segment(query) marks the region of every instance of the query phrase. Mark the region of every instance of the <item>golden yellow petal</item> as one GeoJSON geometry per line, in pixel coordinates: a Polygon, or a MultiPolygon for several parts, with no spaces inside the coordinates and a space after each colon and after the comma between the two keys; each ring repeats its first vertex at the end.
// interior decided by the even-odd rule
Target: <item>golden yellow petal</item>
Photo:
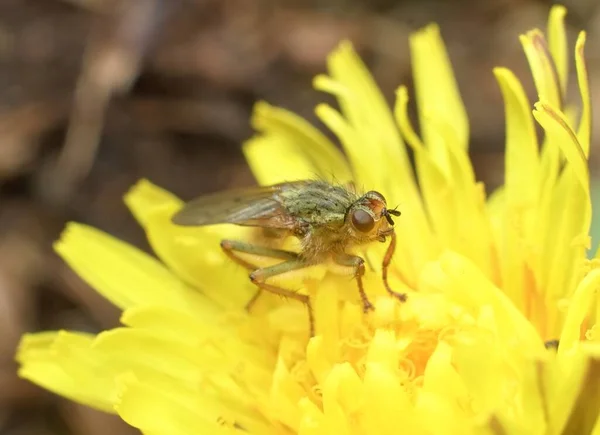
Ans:
{"type": "Polygon", "coordinates": [[[399,253],[407,251],[409,247],[421,247],[410,256],[397,255],[395,260],[405,275],[414,276],[414,269],[418,269],[426,260],[430,259],[432,242],[425,215],[407,152],[385,99],[368,70],[349,42],[343,42],[328,58],[329,77],[316,76],[314,83],[317,88],[330,93],[336,97],[341,108],[341,114],[327,105],[321,104],[316,109],[317,116],[338,136],[350,161],[358,190],[367,190],[374,189],[383,193],[390,205],[394,206],[398,205],[403,214],[400,224],[396,226],[399,236],[399,253]],[[410,232],[420,234],[420,242],[414,244],[410,232]]]}
{"type": "Polygon", "coordinates": [[[582,325],[588,316],[590,316],[595,303],[599,299],[598,294],[598,290],[600,287],[600,269],[594,269],[585,276],[578,286],[570,300],[569,306],[560,337],[560,345],[558,351],[559,358],[569,352],[571,348],[577,344],[581,338],[581,332],[582,325]]]}
{"type": "Polygon", "coordinates": [[[220,415],[211,407],[207,409],[208,401],[202,401],[202,395],[188,395],[187,399],[192,401],[185,402],[179,397],[174,397],[171,391],[163,391],[151,385],[141,383],[131,374],[119,378],[121,392],[116,409],[123,420],[146,433],[157,433],[177,435],[188,435],[192,433],[231,434],[237,433],[231,425],[219,419],[220,415]],[[196,406],[198,401],[204,402],[201,407],[196,406]]]}
{"type": "Polygon", "coordinates": [[[196,304],[201,303],[201,296],[186,286],[157,260],[134,247],[96,229],[81,224],[69,223],[60,240],[55,243],[55,249],[61,256],[78,274],[84,280],[109,300],[121,308],[125,308],[141,304],[161,303],[186,307],[192,310],[196,308],[196,304]]]}
{"type": "Polygon", "coordinates": [[[487,415],[497,408],[506,406],[506,383],[515,381],[506,365],[502,346],[492,338],[492,334],[485,334],[485,329],[473,333],[459,335],[451,341],[452,351],[452,358],[451,363],[460,377],[470,396],[470,407],[477,415],[487,415]]]}
{"type": "Polygon", "coordinates": [[[24,378],[48,390],[82,404],[110,413],[114,413],[113,407],[116,393],[113,380],[114,374],[106,364],[106,360],[99,354],[90,348],[94,337],[88,334],[60,331],[24,335],[20,343],[16,358],[21,366],[18,373],[20,377],[24,378]]]}
{"type": "MultiPolygon", "coordinates": [[[[344,41],[328,56],[328,71],[331,79],[319,75],[314,81],[315,88],[334,94],[342,110],[342,113],[348,124],[348,128],[352,133],[351,137],[342,135],[340,139],[349,158],[358,187],[367,189],[377,189],[382,191],[390,203],[397,203],[407,197],[419,198],[407,153],[385,99],[368,70],[349,42],[344,41]],[[380,170],[384,165],[387,171],[380,170]],[[388,176],[394,174],[393,179],[388,176]]],[[[322,109],[317,108],[317,115],[328,125],[328,114],[323,114],[322,109]]]]}
{"type": "Polygon", "coordinates": [[[423,285],[436,287],[461,306],[477,315],[481,307],[489,305],[493,308],[498,324],[503,326],[498,332],[498,337],[501,342],[518,344],[513,341],[518,338],[520,352],[531,355],[536,356],[544,352],[543,342],[535,328],[514,305],[504,292],[498,288],[469,260],[455,253],[447,252],[441,256],[437,270],[432,267],[422,274],[423,285]]]}
{"type": "Polygon", "coordinates": [[[545,130],[547,135],[552,137],[554,142],[558,145],[573,169],[575,175],[584,190],[589,192],[589,174],[586,155],[578,140],[577,136],[570,127],[567,120],[563,114],[555,107],[551,103],[547,103],[542,100],[535,104],[534,116],[536,119],[545,130]]]}
{"type": "Polygon", "coordinates": [[[308,435],[327,435],[330,433],[328,429],[324,424],[324,416],[321,408],[320,408],[307,398],[302,398],[298,405],[302,413],[302,419],[298,431],[299,434],[308,435]]]}
{"type": "MultiPolygon", "coordinates": [[[[196,349],[189,343],[183,339],[175,340],[170,336],[165,334],[160,334],[155,331],[141,330],[130,328],[118,328],[100,333],[94,344],[94,348],[111,359],[113,364],[123,368],[135,371],[138,367],[150,369],[154,372],[163,373],[175,379],[184,379],[192,384],[198,384],[203,369],[205,370],[214,364],[214,359],[206,352],[204,358],[198,357],[204,349],[200,347],[196,349]]],[[[147,372],[151,375],[155,374],[147,372]]]]}
{"type": "Polygon", "coordinates": [[[519,81],[510,70],[497,67],[494,71],[502,92],[505,104],[506,132],[504,207],[497,239],[499,245],[503,288],[516,305],[525,311],[525,276],[528,258],[531,254],[527,250],[531,232],[534,228],[533,209],[537,205],[539,168],[538,144],[529,102],[519,81]]]}
{"type": "Polygon", "coordinates": [[[567,11],[565,7],[561,5],[553,5],[550,10],[548,22],[548,47],[556,68],[561,91],[563,98],[566,94],[567,83],[568,79],[568,66],[569,62],[567,44],[567,36],[564,22],[564,18],[567,11]]]}
{"type": "Polygon", "coordinates": [[[423,391],[440,395],[448,398],[457,404],[466,403],[469,393],[463,381],[455,369],[452,363],[453,353],[451,346],[444,342],[440,342],[427,363],[424,374],[423,383],[423,391]]]}
{"type": "Polygon", "coordinates": [[[534,80],[539,98],[541,100],[547,101],[555,107],[562,107],[562,101],[560,91],[559,77],[549,51],[547,43],[542,32],[536,29],[528,32],[524,35],[520,35],[520,40],[527,58],[534,80]]]}
{"type": "MultiPolygon", "coordinates": [[[[248,229],[226,224],[201,227],[184,227],[171,224],[171,216],[183,206],[181,200],[147,181],[143,180],[130,189],[125,198],[125,202],[134,215],[144,226],[150,245],[163,262],[180,278],[188,284],[201,290],[210,298],[223,307],[243,307],[251,297],[254,290],[247,277],[247,271],[230,261],[220,248],[220,242],[224,239],[244,239],[249,233],[248,229]]],[[[186,295],[193,291],[181,283],[173,283],[172,288],[185,289],[186,295]]],[[[178,293],[165,286],[165,291],[173,292],[173,298],[178,293]]],[[[164,295],[165,302],[169,302],[170,295],[164,295]]],[[[194,298],[202,298],[198,293],[194,298]]]]}
{"type": "Polygon", "coordinates": [[[584,51],[586,36],[586,32],[581,32],[578,36],[575,48],[575,59],[578,82],[582,104],[581,115],[577,132],[577,137],[586,158],[589,156],[590,148],[591,124],[592,120],[591,109],[591,96],[589,87],[588,74],[587,69],[585,64],[584,51]]]}
{"type": "Polygon", "coordinates": [[[598,386],[598,379],[600,379],[600,345],[588,343],[581,343],[570,348],[562,356],[556,360],[552,375],[547,380],[549,426],[552,434],[590,433],[597,419],[600,407],[600,396],[598,386]]]}
{"type": "Polygon", "coordinates": [[[337,404],[346,416],[352,418],[354,413],[360,412],[363,404],[363,386],[362,381],[349,362],[344,362],[335,366],[325,381],[323,385],[322,395],[324,408],[337,404]]]}
{"type": "Polygon", "coordinates": [[[217,324],[223,323],[224,315],[220,308],[213,304],[206,303],[200,311],[192,313],[171,307],[164,304],[158,305],[148,305],[130,308],[124,311],[120,320],[123,325],[138,329],[159,331],[163,334],[171,334],[173,338],[178,338],[185,337],[199,342],[205,339],[207,334],[212,333],[219,328],[225,327],[217,324]]]}
{"type": "Polygon", "coordinates": [[[528,434],[533,433],[546,434],[549,426],[548,417],[547,390],[544,381],[544,371],[548,364],[543,358],[533,359],[507,349],[498,349],[499,352],[510,352],[505,357],[504,378],[500,381],[496,406],[488,422],[493,429],[495,429],[493,433],[517,433],[528,434]],[[501,432],[503,427],[506,432],[501,432]]]}
{"type": "MultiPolygon", "coordinates": [[[[540,287],[549,298],[548,303],[556,304],[558,299],[570,295],[576,284],[576,269],[582,265],[589,242],[589,231],[591,219],[591,207],[589,193],[589,177],[586,159],[575,134],[568,124],[563,114],[547,103],[540,102],[535,105],[534,117],[542,126],[552,141],[547,144],[561,149],[568,162],[556,184],[549,192],[549,201],[544,209],[540,212],[552,217],[552,231],[543,233],[543,228],[539,228],[538,238],[542,251],[539,258],[541,274],[538,278],[540,287]]],[[[562,320],[549,318],[548,324],[549,334],[557,334],[562,320]]],[[[560,314],[555,310],[550,310],[549,315],[560,314]]]]}
{"type": "Polygon", "coordinates": [[[600,414],[599,414],[596,420],[596,422],[592,431],[591,435],[600,435],[600,414]]]}
{"type": "Polygon", "coordinates": [[[430,127],[437,127],[435,131],[448,140],[438,144],[440,148],[445,150],[446,156],[442,159],[436,157],[430,143],[422,144],[414,132],[408,117],[407,106],[408,99],[406,88],[400,86],[395,111],[398,124],[415,151],[415,158],[422,194],[432,225],[437,237],[445,248],[454,250],[467,256],[477,263],[490,277],[497,281],[497,272],[494,266],[494,252],[491,246],[492,233],[485,207],[485,197],[482,185],[476,182],[472,166],[465,149],[458,146],[454,133],[444,121],[430,121],[430,127]]]}
{"type": "Polygon", "coordinates": [[[538,145],[530,105],[524,90],[519,81],[511,71],[505,68],[495,68],[494,73],[499,84],[504,98],[506,123],[505,180],[505,188],[510,199],[507,200],[518,204],[516,196],[517,190],[523,198],[523,202],[531,206],[530,202],[536,193],[537,169],[539,164],[538,145]]]}
{"type": "Polygon", "coordinates": [[[258,135],[248,140],[242,145],[245,158],[259,184],[264,186],[291,181],[311,179],[324,179],[331,182],[333,172],[323,177],[313,162],[297,148],[291,140],[286,141],[284,137],[276,135],[258,135]]]}
{"type": "Polygon", "coordinates": [[[411,398],[393,371],[376,362],[367,364],[364,376],[364,402],[362,408],[363,431],[367,431],[371,428],[376,428],[377,434],[388,435],[397,434],[400,426],[408,433],[422,433],[422,422],[415,418],[414,409],[411,398]]]}
{"type": "Polygon", "coordinates": [[[432,24],[411,35],[410,42],[410,50],[412,59],[413,75],[421,130],[424,141],[431,150],[433,158],[443,167],[449,163],[445,145],[439,136],[438,125],[443,124],[449,127],[452,132],[452,139],[456,141],[456,146],[466,151],[468,146],[469,134],[468,118],[457,86],[449,59],[437,25],[432,24]]]}
{"type": "Polygon", "coordinates": [[[349,182],[352,178],[348,165],[343,155],[328,138],[308,122],[292,112],[268,104],[264,102],[260,102],[255,105],[252,121],[252,125],[259,133],[244,145],[244,153],[252,170],[260,184],[265,185],[298,179],[315,179],[335,180],[341,183],[349,182]]]}
{"type": "Polygon", "coordinates": [[[294,377],[283,360],[279,358],[273,371],[272,385],[269,399],[270,407],[270,411],[276,419],[292,429],[292,430],[297,431],[301,418],[300,411],[298,407],[298,403],[305,395],[304,390],[294,377]]]}
{"type": "Polygon", "coordinates": [[[458,404],[453,398],[427,391],[420,391],[416,401],[416,415],[424,428],[421,432],[415,432],[424,434],[441,433],[448,435],[468,435],[478,433],[473,430],[471,423],[458,404]]]}
{"type": "Polygon", "coordinates": [[[451,195],[451,183],[448,172],[432,158],[431,154],[414,131],[408,116],[408,96],[406,87],[402,86],[398,89],[395,110],[395,115],[399,126],[415,153],[417,171],[423,199],[436,236],[442,246],[452,246],[456,245],[454,238],[456,234],[455,210],[451,195]]]}

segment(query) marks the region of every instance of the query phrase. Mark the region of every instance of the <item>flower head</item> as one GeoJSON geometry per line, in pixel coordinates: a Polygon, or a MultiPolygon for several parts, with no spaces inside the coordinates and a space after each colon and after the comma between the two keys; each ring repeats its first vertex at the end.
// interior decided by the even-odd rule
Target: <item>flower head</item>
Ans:
{"type": "Polygon", "coordinates": [[[305,307],[264,294],[250,314],[242,309],[254,291],[245,271],[230,262],[217,247],[221,239],[251,239],[249,229],[224,225],[186,229],[170,224],[171,216],[183,206],[179,199],[144,180],[127,193],[125,201],[146,232],[159,261],[93,228],[70,223],[55,249],[79,275],[123,310],[122,327],[94,335],[62,331],[25,335],[18,354],[20,375],[64,396],[107,412],[114,412],[146,434],[234,433],[271,434],[396,434],[527,434],[594,433],[600,432],[600,410],[599,259],[586,260],[591,212],[587,161],[590,141],[590,100],[583,54],[585,34],[580,34],[575,46],[575,62],[582,109],[577,119],[567,103],[568,52],[561,6],[551,9],[547,38],[537,29],[520,37],[540,96],[532,111],[519,81],[507,68],[493,70],[504,96],[506,117],[506,184],[486,200],[484,187],[476,181],[468,154],[468,121],[437,26],[430,26],[413,35],[410,42],[421,136],[416,134],[407,115],[408,91],[400,86],[393,113],[350,44],[345,42],[329,56],[328,74],[315,78],[315,87],[336,96],[341,110],[319,105],[315,113],[339,137],[345,156],[316,128],[289,112],[259,102],[251,121],[259,133],[244,146],[247,159],[260,184],[334,175],[337,181],[384,192],[389,204],[399,204],[403,216],[397,221],[398,245],[391,273],[394,287],[409,294],[405,304],[387,296],[378,273],[384,247],[376,244],[360,251],[373,269],[366,274],[365,287],[376,308],[364,314],[352,282],[319,265],[286,283],[310,296],[315,311],[316,335],[309,338],[305,307]],[[557,350],[544,347],[549,339],[560,339],[557,350]],[[546,132],[538,145],[535,120],[546,132]],[[416,171],[411,168],[406,144],[414,154],[416,171]]]}

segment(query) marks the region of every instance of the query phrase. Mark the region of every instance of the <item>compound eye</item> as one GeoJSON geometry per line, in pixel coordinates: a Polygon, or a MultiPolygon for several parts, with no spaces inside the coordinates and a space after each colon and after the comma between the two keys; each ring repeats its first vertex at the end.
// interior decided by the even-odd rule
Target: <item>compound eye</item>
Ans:
{"type": "Polygon", "coordinates": [[[367,212],[361,209],[353,211],[352,218],[352,223],[355,228],[359,231],[364,233],[368,233],[374,228],[375,222],[373,217],[367,212]]]}

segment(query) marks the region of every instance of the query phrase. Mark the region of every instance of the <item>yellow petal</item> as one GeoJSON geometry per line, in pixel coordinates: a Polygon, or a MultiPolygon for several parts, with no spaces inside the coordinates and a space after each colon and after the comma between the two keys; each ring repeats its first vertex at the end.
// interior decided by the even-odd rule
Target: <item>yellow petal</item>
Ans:
{"type": "Polygon", "coordinates": [[[468,396],[468,392],[463,381],[456,371],[452,363],[452,348],[446,343],[440,342],[428,362],[424,373],[423,388],[423,392],[434,393],[443,396],[458,404],[462,403],[464,404],[468,396]]]}
{"type": "Polygon", "coordinates": [[[506,123],[505,182],[505,188],[510,197],[509,201],[516,202],[517,191],[524,197],[523,202],[528,203],[536,193],[535,184],[537,179],[538,155],[538,147],[534,125],[529,102],[521,84],[511,71],[505,68],[495,68],[494,73],[499,84],[504,98],[506,123]]]}
{"type": "Polygon", "coordinates": [[[364,377],[364,404],[362,409],[365,428],[377,428],[377,434],[388,435],[397,434],[400,426],[409,433],[423,433],[419,426],[419,421],[414,419],[413,406],[409,395],[399,382],[399,380],[392,371],[378,363],[368,363],[364,377]]]}
{"type": "Polygon", "coordinates": [[[539,98],[541,100],[547,101],[555,107],[562,107],[562,102],[558,80],[558,75],[552,59],[550,55],[547,43],[542,32],[536,29],[528,32],[520,37],[521,43],[528,60],[534,80],[539,98]]]}
{"type": "Polygon", "coordinates": [[[359,412],[362,404],[362,382],[356,373],[348,363],[336,365],[324,383],[322,392],[323,402],[324,423],[329,433],[350,434],[355,433],[355,428],[352,427],[359,412]]]}
{"type": "MultiPolygon", "coordinates": [[[[427,234],[426,220],[408,155],[392,115],[384,97],[364,64],[348,42],[344,42],[328,57],[328,68],[329,76],[317,76],[314,81],[315,88],[334,94],[342,110],[341,114],[325,104],[316,107],[317,116],[337,135],[345,150],[352,167],[356,185],[359,190],[375,189],[383,193],[390,205],[399,205],[403,213],[403,219],[413,231],[423,230],[422,234],[427,234]]],[[[423,240],[424,249],[429,248],[428,241],[423,240]]]]}
{"type": "Polygon", "coordinates": [[[468,435],[476,433],[472,429],[470,422],[466,417],[457,403],[452,398],[426,391],[421,391],[417,397],[416,410],[417,415],[424,428],[423,432],[415,432],[425,434],[442,433],[446,435],[468,435]]]}
{"type": "Polygon", "coordinates": [[[362,381],[350,364],[346,362],[335,366],[324,383],[323,388],[323,405],[326,411],[328,406],[334,406],[334,403],[340,406],[340,408],[346,416],[351,417],[353,413],[359,412],[363,404],[363,390],[362,381]]]}
{"type": "Polygon", "coordinates": [[[116,392],[114,388],[113,378],[114,374],[106,364],[106,360],[99,354],[91,349],[93,336],[86,334],[61,331],[62,332],[48,332],[24,335],[18,348],[17,359],[21,366],[18,372],[19,376],[39,385],[46,389],[75,401],[106,412],[113,413],[113,406],[116,392]]]}
{"type": "Polygon", "coordinates": [[[532,359],[511,351],[506,357],[505,377],[501,379],[498,392],[498,402],[492,414],[491,421],[494,421],[494,427],[498,426],[505,429],[505,432],[497,431],[493,433],[546,434],[550,425],[547,414],[547,387],[544,383],[544,372],[548,364],[542,359],[532,359]]]}
{"type": "Polygon", "coordinates": [[[261,185],[266,185],[299,179],[315,179],[335,180],[341,183],[349,182],[352,177],[347,163],[342,153],[317,129],[305,120],[293,113],[281,108],[277,108],[261,101],[255,105],[252,121],[253,126],[260,133],[244,145],[244,154],[255,176],[261,185]]]}
{"type": "MultiPolygon", "coordinates": [[[[117,328],[112,330],[101,333],[94,343],[94,348],[112,360],[112,364],[132,370],[137,370],[138,366],[142,368],[147,367],[153,372],[164,373],[175,379],[184,379],[191,384],[198,383],[202,371],[214,364],[214,359],[209,356],[207,352],[203,359],[198,357],[202,352],[203,348],[193,349],[191,344],[181,339],[175,340],[167,334],[160,334],[155,331],[140,330],[131,328],[117,328]],[[197,362],[202,359],[202,363],[197,362]]],[[[154,377],[154,373],[148,372],[149,376],[154,377]]]]}
{"type": "Polygon", "coordinates": [[[281,137],[276,135],[267,135],[263,136],[256,136],[246,141],[243,146],[244,155],[256,179],[260,185],[266,186],[291,181],[311,179],[324,179],[327,181],[332,181],[334,174],[329,172],[325,177],[321,177],[317,168],[312,161],[308,159],[302,153],[300,149],[297,149],[293,143],[287,142],[281,137]]]}
{"type": "Polygon", "coordinates": [[[204,340],[207,333],[211,332],[219,327],[223,328],[223,325],[216,325],[220,320],[222,324],[223,314],[219,308],[212,304],[207,303],[203,306],[201,311],[191,313],[172,308],[163,304],[155,306],[150,305],[130,308],[125,311],[120,319],[122,324],[137,329],[145,329],[161,331],[164,334],[172,334],[173,338],[179,338],[183,337],[194,338],[199,341],[204,340]]]}
{"type": "Polygon", "coordinates": [[[328,428],[325,427],[324,422],[324,417],[321,409],[318,407],[311,401],[307,398],[300,399],[299,406],[303,416],[298,430],[298,434],[307,435],[325,435],[329,434],[328,428]]]}
{"type": "Polygon", "coordinates": [[[534,356],[544,352],[542,340],[533,326],[514,305],[502,291],[491,283],[473,263],[460,255],[450,252],[445,252],[440,259],[439,266],[441,270],[437,272],[431,268],[423,272],[422,277],[425,286],[433,285],[464,307],[477,313],[482,306],[490,305],[494,309],[494,313],[502,327],[498,332],[501,342],[514,344],[518,337],[519,348],[521,352],[529,353],[534,356]]]}
{"type": "MultiPolygon", "coordinates": [[[[333,130],[339,136],[350,161],[357,184],[360,189],[376,189],[382,191],[390,203],[397,203],[407,197],[419,198],[407,153],[385,99],[368,70],[349,42],[343,42],[328,56],[328,70],[330,77],[317,76],[314,81],[314,86],[318,89],[331,93],[337,98],[350,135],[343,134],[340,128],[333,125],[333,130]],[[381,167],[386,167],[387,171],[382,171],[381,167]]],[[[316,114],[330,127],[331,111],[326,111],[319,105],[316,114]]]]}
{"type": "Polygon", "coordinates": [[[589,192],[589,176],[586,155],[579,142],[576,135],[570,127],[567,120],[562,113],[550,104],[542,101],[535,104],[534,116],[536,119],[545,130],[547,135],[553,138],[553,141],[558,145],[572,167],[575,175],[580,183],[582,189],[589,192]]]}
{"type": "Polygon", "coordinates": [[[550,10],[548,22],[548,44],[549,50],[554,62],[558,76],[563,97],[566,93],[568,77],[568,65],[567,36],[564,23],[564,18],[567,12],[565,7],[561,5],[553,5],[550,10]]]}
{"type": "Polygon", "coordinates": [[[210,415],[210,411],[215,410],[206,407],[208,401],[204,401],[201,407],[194,406],[202,399],[201,395],[188,395],[189,402],[184,402],[173,397],[166,391],[162,391],[155,387],[139,382],[132,374],[119,378],[121,391],[119,400],[116,406],[117,411],[123,420],[146,433],[157,433],[177,435],[187,435],[191,433],[232,434],[236,432],[230,425],[220,423],[220,415],[216,412],[210,415]]]}
{"type": "Polygon", "coordinates": [[[441,165],[448,163],[445,145],[439,139],[436,123],[445,125],[451,129],[453,138],[456,142],[457,147],[466,150],[468,146],[469,130],[467,114],[460,95],[448,56],[437,25],[432,24],[413,34],[410,39],[410,48],[420,124],[424,141],[431,149],[433,158],[441,165]]]}
{"type": "Polygon", "coordinates": [[[408,95],[406,87],[402,86],[398,89],[395,110],[395,115],[400,128],[414,152],[421,191],[429,217],[432,222],[432,226],[436,236],[440,241],[442,246],[455,246],[454,238],[457,234],[454,230],[456,214],[451,196],[451,181],[448,174],[441,165],[432,158],[431,154],[414,131],[410,122],[408,114],[408,95]]]}
{"type": "Polygon", "coordinates": [[[503,288],[516,305],[524,310],[525,292],[524,286],[525,282],[526,262],[528,261],[527,242],[530,238],[530,232],[535,224],[533,220],[533,208],[537,205],[539,168],[538,144],[529,102],[519,81],[510,70],[497,67],[494,71],[502,92],[505,104],[506,134],[504,208],[499,229],[500,233],[497,239],[500,247],[503,288]]]}
{"type": "Polygon", "coordinates": [[[597,418],[600,407],[600,396],[598,386],[598,380],[600,376],[600,346],[584,346],[586,342],[572,347],[557,360],[559,364],[554,367],[554,375],[547,380],[548,400],[549,406],[548,413],[550,420],[549,425],[552,434],[574,433],[591,433],[593,427],[597,418]]]}
{"type": "MultiPolygon", "coordinates": [[[[173,195],[155,186],[148,181],[142,180],[130,189],[125,198],[125,202],[134,215],[144,226],[150,245],[163,262],[182,279],[192,286],[200,289],[210,298],[225,307],[243,307],[255,292],[247,277],[248,273],[241,267],[233,263],[220,249],[220,242],[224,239],[243,239],[250,234],[247,229],[231,225],[218,225],[202,227],[184,227],[171,224],[171,216],[182,207],[182,202],[173,195]]],[[[174,287],[183,287],[181,282],[174,287]]]]}
{"type": "Polygon", "coordinates": [[[91,227],[70,222],[60,240],[55,243],[55,249],[77,274],[100,293],[113,303],[121,308],[152,303],[186,307],[191,310],[202,304],[200,295],[186,286],[157,260],[130,245],[91,227]]]}
{"type": "Polygon", "coordinates": [[[270,410],[277,419],[294,430],[297,430],[301,417],[297,404],[304,395],[304,390],[298,383],[283,360],[279,358],[273,372],[272,386],[270,393],[270,410]]]}
{"type": "Polygon", "coordinates": [[[398,89],[398,99],[395,111],[398,122],[415,152],[416,165],[422,192],[433,227],[443,246],[467,256],[477,263],[492,279],[497,280],[497,272],[493,264],[495,260],[491,246],[492,234],[485,208],[485,197],[482,185],[476,182],[466,148],[459,147],[454,131],[442,120],[430,120],[430,127],[435,127],[431,134],[439,134],[444,140],[436,145],[440,150],[444,150],[445,155],[443,159],[436,157],[434,148],[427,142],[424,146],[416,136],[408,119],[407,108],[408,99],[405,87],[398,89]]]}
{"type": "Polygon", "coordinates": [[[578,37],[575,48],[575,59],[578,82],[582,104],[582,110],[577,133],[577,137],[586,158],[589,156],[590,147],[591,125],[591,97],[590,93],[587,68],[585,64],[584,51],[586,36],[585,32],[581,32],[578,37]]]}
{"type": "Polygon", "coordinates": [[[597,295],[600,288],[600,269],[594,269],[580,282],[571,300],[560,338],[560,345],[558,351],[559,358],[566,353],[581,340],[581,327],[586,317],[590,315],[593,307],[594,297],[600,299],[597,295]]]}
{"type": "Polygon", "coordinates": [[[124,195],[124,201],[127,206],[140,225],[145,229],[148,225],[152,217],[156,214],[172,213],[182,207],[183,201],[176,197],[176,196],[145,179],[141,179],[124,195]]]}
{"type": "MultiPolygon", "coordinates": [[[[571,293],[574,289],[576,276],[574,272],[581,265],[589,244],[589,231],[591,220],[591,207],[589,193],[589,178],[587,161],[575,134],[568,124],[563,114],[558,111],[549,104],[541,102],[535,105],[534,117],[540,123],[551,140],[548,145],[561,149],[569,163],[562,172],[556,186],[549,191],[550,200],[542,212],[552,216],[553,223],[551,232],[544,233],[542,228],[538,229],[542,245],[540,286],[554,301],[571,293]]],[[[556,334],[560,319],[550,322],[551,334],[556,334]]]]}
{"type": "Polygon", "coordinates": [[[590,435],[600,435],[600,415],[597,416],[596,422],[592,431],[592,434],[590,435]]]}
{"type": "Polygon", "coordinates": [[[452,342],[452,365],[461,379],[471,398],[471,407],[475,413],[485,415],[491,412],[499,406],[505,406],[505,393],[506,383],[512,380],[508,375],[501,352],[502,347],[481,332],[481,336],[473,336],[461,341],[452,342]]]}

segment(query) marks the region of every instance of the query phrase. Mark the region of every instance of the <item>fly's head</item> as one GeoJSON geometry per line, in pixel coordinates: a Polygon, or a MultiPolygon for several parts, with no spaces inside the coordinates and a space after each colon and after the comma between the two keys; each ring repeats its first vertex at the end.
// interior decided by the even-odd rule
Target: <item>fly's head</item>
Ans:
{"type": "Polygon", "coordinates": [[[385,242],[387,236],[393,232],[394,225],[393,216],[400,216],[400,212],[395,209],[388,209],[386,201],[384,196],[378,192],[374,191],[369,191],[362,196],[352,204],[347,210],[345,218],[345,225],[348,229],[351,238],[355,244],[359,244],[374,241],[385,242]]]}

